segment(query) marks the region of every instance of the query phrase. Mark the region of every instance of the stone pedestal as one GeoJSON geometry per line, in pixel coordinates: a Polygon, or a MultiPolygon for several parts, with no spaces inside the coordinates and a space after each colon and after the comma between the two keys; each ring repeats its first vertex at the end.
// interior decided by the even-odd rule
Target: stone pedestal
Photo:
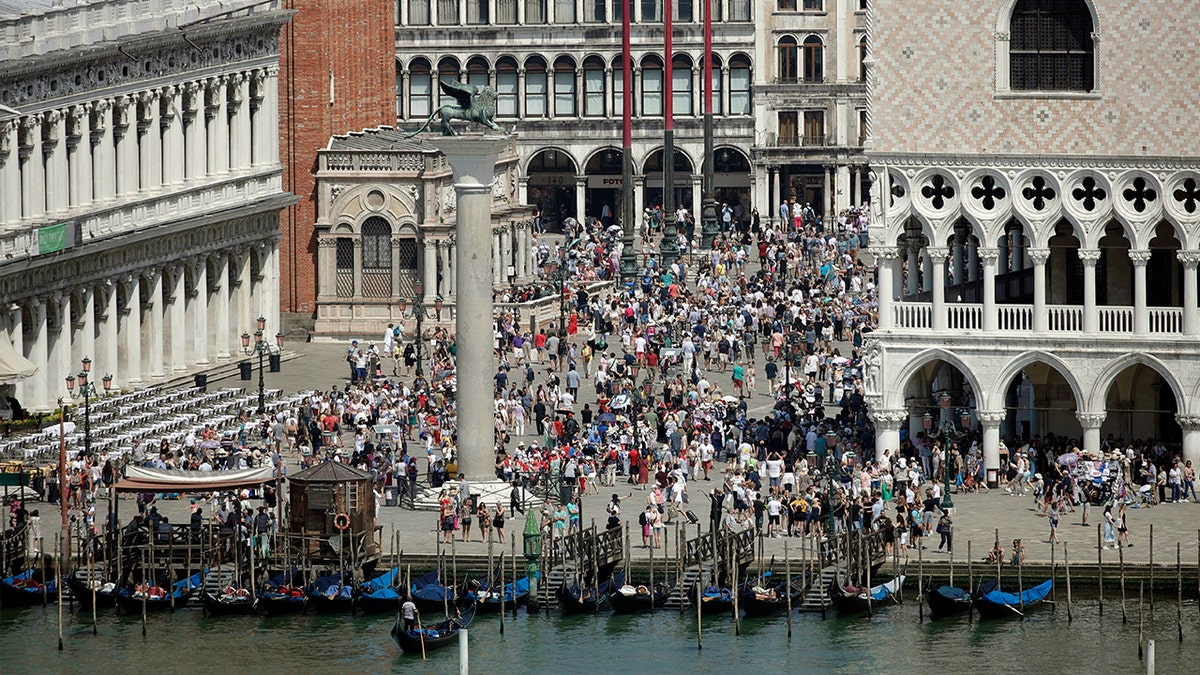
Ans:
{"type": "Polygon", "coordinates": [[[496,366],[493,351],[493,329],[491,230],[492,179],[499,153],[511,140],[501,136],[443,136],[431,141],[445,156],[453,171],[457,201],[455,276],[457,307],[455,328],[457,343],[457,407],[459,470],[473,483],[495,481],[494,467],[493,378],[496,366]]]}

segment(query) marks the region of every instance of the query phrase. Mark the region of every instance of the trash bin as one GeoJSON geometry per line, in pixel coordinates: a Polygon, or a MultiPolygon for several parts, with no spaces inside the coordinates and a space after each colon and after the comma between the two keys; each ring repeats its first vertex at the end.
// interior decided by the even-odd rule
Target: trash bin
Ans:
{"type": "Polygon", "coordinates": [[[397,491],[395,487],[388,487],[385,492],[385,505],[390,507],[393,506],[397,506],[397,491]]]}
{"type": "Polygon", "coordinates": [[[247,381],[251,380],[252,372],[252,364],[248,361],[244,361],[239,363],[240,380],[247,381]]]}
{"type": "Polygon", "coordinates": [[[194,377],[194,386],[201,391],[207,391],[207,373],[197,373],[194,377]]]}
{"type": "Polygon", "coordinates": [[[268,354],[268,371],[274,373],[280,372],[281,356],[278,354],[268,354]]]}

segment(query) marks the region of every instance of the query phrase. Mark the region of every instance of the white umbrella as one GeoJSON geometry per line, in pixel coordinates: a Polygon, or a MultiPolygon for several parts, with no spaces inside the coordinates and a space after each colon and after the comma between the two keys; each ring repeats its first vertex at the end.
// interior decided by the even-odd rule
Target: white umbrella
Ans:
{"type": "Polygon", "coordinates": [[[622,409],[631,405],[631,398],[626,394],[620,394],[611,401],[610,406],[615,409],[622,409]]]}

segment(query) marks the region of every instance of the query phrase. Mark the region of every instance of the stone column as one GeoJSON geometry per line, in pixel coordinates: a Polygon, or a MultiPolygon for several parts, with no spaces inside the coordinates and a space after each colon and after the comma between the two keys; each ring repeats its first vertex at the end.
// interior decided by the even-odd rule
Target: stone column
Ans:
{"type": "Polygon", "coordinates": [[[983,293],[983,308],[982,327],[984,331],[996,331],[998,324],[998,310],[995,298],[995,287],[996,265],[999,254],[999,249],[991,247],[985,248],[977,248],[978,256],[982,261],[983,277],[982,281],[983,293]]]}
{"type": "Polygon", "coordinates": [[[15,225],[21,220],[21,183],[20,158],[18,134],[19,121],[10,119],[0,123],[0,226],[15,225]]]}
{"type": "Polygon", "coordinates": [[[213,264],[213,297],[209,304],[210,311],[209,323],[212,328],[211,341],[211,350],[218,362],[229,361],[231,357],[230,296],[229,272],[230,268],[230,255],[226,252],[219,252],[211,257],[213,264]]]}
{"type": "Polygon", "coordinates": [[[1183,265],[1183,334],[1188,335],[1196,335],[1200,330],[1200,311],[1198,311],[1197,288],[1197,267],[1200,262],[1200,251],[1194,250],[1181,250],[1177,252],[1177,257],[1183,265]]]}
{"type": "MultiPolygon", "coordinates": [[[[585,199],[587,187],[587,179],[586,175],[577,175],[575,178],[575,216],[580,223],[586,223],[586,212],[585,214],[586,203],[585,199]]],[[[547,0],[551,2],[554,0],[547,0]]]]}
{"type": "MultiPolygon", "coordinates": [[[[256,69],[250,73],[249,99],[250,105],[250,163],[256,167],[269,161],[266,155],[266,146],[270,132],[267,122],[267,112],[263,107],[268,103],[265,89],[267,82],[267,69],[256,69]]],[[[277,126],[275,136],[277,142],[278,137],[277,126]]]]}
{"type": "MultiPolygon", "coordinates": [[[[263,315],[268,321],[268,326],[275,326],[274,330],[281,332],[283,327],[280,311],[280,261],[279,238],[274,238],[266,244],[266,253],[262,270],[265,281],[263,288],[263,297],[262,301],[263,315]]],[[[271,339],[274,340],[274,332],[271,339]]]]}
{"type": "Polygon", "coordinates": [[[441,295],[445,300],[450,294],[449,284],[452,273],[449,258],[449,241],[437,241],[438,247],[438,254],[442,272],[442,278],[437,289],[437,294],[441,295]]]}
{"type": "Polygon", "coordinates": [[[46,213],[46,189],[42,126],[42,114],[37,114],[21,118],[21,135],[20,152],[23,166],[21,170],[22,218],[39,218],[46,213]]]}
{"type": "Polygon", "coordinates": [[[893,303],[895,302],[893,285],[894,279],[894,270],[899,252],[895,247],[882,247],[878,249],[872,248],[878,262],[878,285],[877,289],[878,309],[878,329],[883,330],[893,328],[893,303]]]}
{"type": "MultiPolygon", "coordinates": [[[[456,241],[459,247],[455,263],[457,297],[456,301],[457,367],[462,373],[476,373],[479,378],[490,378],[495,371],[492,343],[493,309],[491,280],[488,273],[490,265],[487,237],[491,230],[491,182],[499,152],[511,142],[505,137],[477,137],[459,136],[437,138],[435,144],[446,157],[453,171],[457,200],[457,220],[456,241]]],[[[471,482],[490,482],[494,480],[494,456],[493,393],[491,386],[460,387],[458,398],[458,432],[459,468],[471,482]]]]}
{"type": "Polygon", "coordinates": [[[54,339],[54,344],[47,363],[47,375],[50,379],[49,396],[52,405],[59,396],[67,395],[65,380],[66,376],[76,372],[73,361],[72,346],[72,297],[65,293],[57,297],[55,303],[55,326],[57,334],[54,339]]]}
{"type": "Polygon", "coordinates": [[[207,258],[202,257],[191,262],[193,279],[193,284],[188,303],[190,319],[189,323],[192,334],[192,345],[191,362],[196,366],[202,368],[210,365],[209,352],[209,300],[207,276],[207,258]]]}
{"type": "Polygon", "coordinates": [[[1150,259],[1151,251],[1144,249],[1129,250],[1129,257],[1133,266],[1134,324],[1134,334],[1143,336],[1149,332],[1149,319],[1147,305],[1146,265],[1150,259]]]}
{"type": "Polygon", "coordinates": [[[886,409],[870,410],[868,415],[874,424],[875,430],[875,457],[877,461],[882,459],[886,450],[892,450],[891,459],[894,460],[900,447],[900,437],[901,425],[909,421],[909,412],[901,407],[900,409],[886,409]]]}
{"type": "Polygon", "coordinates": [[[983,439],[983,454],[986,482],[989,488],[997,488],[1001,469],[999,448],[1000,440],[1000,426],[1003,422],[1007,414],[1005,410],[993,411],[976,410],[976,415],[981,424],[983,439]]]}
{"type": "Polygon", "coordinates": [[[208,149],[204,119],[204,88],[200,82],[189,82],[183,85],[182,108],[183,136],[185,161],[184,166],[184,179],[190,181],[203,177],[207,172],[207,155],[208,149]]]}
{"type": "Polygon", "coordinates": [[[100,331],[100,341],[97,360],[105,374],[114,374],[114,387],[123,380],[124,374],[120,372],[119,349],[119,326],[120,312],[118,306],[118,286],[110,280],[106,282],[102,291],[104,307],[103,312],[100,317],[101,322],[100,331]]]}
{"type": "Polygon", "coordinates": [[[1090,452],[1099,457],[1101,450],[1101,428],[1107,416],[1106,410],[1099,412],[1077,412],[1076,416],[1081,425],[1083,432],[1083,450],[1090,452]]]}
{"type": "Polygon", "coordinates": [[[125,370],[122,374],[123,388],[139,388],[142,384],[142,315],[140,293],[141,277],[135,274],[125,280],[127,300],[125,311],[125,317],[120,330],[120,341],[123,347],[125,370]]]}
{"type": "Polygon", "coordinates": [[[1034,301],[1032,326],[1034,331],[1043,332],[1048,330],[1048,311],[1046,305],[1046,263],[1050,255],[1050,248],[1028,248],[1028,254],[1033,264],[1034,301]]]}
{"type": "Polygon", "coordinates": [[[175,86],[168,86],[163,89],[161,95],[161,125],[163,142],[162,155],[163,185],[177,186],[183,182],[185,171],[184,123],[181,111],[181,89],[175,86]]]}
{"type": "Polygon", "coordinates": [[[227,82],[225,75],[210,78],[206,83],[207,89],[208,145],[208,174],[227,174],[230,168],[229,121],[227,82]]]}
{"type": "Polygon", "coordinates": [[[932,272],[929,279],[932,289],[932,312],[931,325],[934,330],[943,331],[947,328],[947,310],[945,302],[945,260],[949,253],[947,247],[927,247],[926,251],[932,264],[932,272]]]}
{"type": "Polygon", "coordinates": [[[978,247],[972,244],[968,241],[965,247],[967,251],[967,260],[966,281],[969,283],[977,281],[980,273],[979,267],[980,267],[978,247]]]}
{"type": "MultiPolygon", "coordinates": [[[[23,357],[27,355],[24,334],[23,314],[22,303],[16,303],[0,305],[0,312],[5,316],[8,327],[6,337],[10,342],[14,350],[23,357]]],[[[14,383],[14,395],[20,400],[32,399],[27,393],[33,385],[32,381],[40,378],[31,378],[14,383]]]]}
{"type": "Polygon", "coordinates": [[[253,314],[251,298],[252,285],[250,252],[242,249],[231,261],[233,265],[234,279],[231,297],[236,293],[236,305],[233,309],[234,326],[232,326],[233,332],[230,339],[244,331],[253,334],[256,329],[256,323],[257,315],[253,314]]]}
{"type": "Polygon", "coordinates": [[[965,283],[964,274],[964,242],[965,238],[960,234],[953,235],[951,250],[951,265],[950,269],[952,280],[954,285],[959,286],[965,283]]]}
{"type": "Polygon", "coordinates": [[[915,296],[919,294],[921,290],[922,248],[918,245],[912,245],[910,244],[907,249],[907,278],[906,283],[908,295],[915,296]]]}
{"type": "Polygon", "coordinates": [[[185,336],[188,330],[188,325],[185,309],[186,298],[185,287],[185,269],[181,264],[168,270],[169,276],[166,280],[166,304],[164,311],[167,321],[166,332],[169,337],[170,371],[175,374],[187,373],[187,350],[185,336]]]}
{"type": "MultiPolygon", "coordinates": [[[[76,361],[86,357],[98,362],[99,358],[96,349],[95,293],[93,287],[85,286],[79,290],[79,313],[82,324],[79,329],[78,339],[73,340],[74,346],[73,354],[76,361]]],[[[107,362],[102,367],[112,367],[107,362]]]]}
{"type": "Polygon", "coordinates": [[[241,171],[251,167],[251,138],[250,121],[249,78],[243,73],[238,73],[231,78],[230,96],[231,122],[230,167],[235,170],[241,171]]]}
{"type": "Polygon", "coordinates": [[[89,142],[94,144],[93,154],[92,171],[94,185],[93,200],[97,202],[108,203],[114,199],[115,193],[117,161],[115,151],[115,131],[113,123],[113,106],[111,100],[103,99],[91,104],[91,130],[92,136],[89,142]]]}
{"type": "Polygon", "coordinates": [[[423,294],[422,301],[427,305],[432,305],[437,291],[437,279],[436,274],[437,262],[437,248],[436,241],[431,238],[425,238],[422,243],[422,252],[423,256],[421,273],[423,281],[423,294]]]}
{"type": "Polygon", "coordinates": [[[1182,447],[1184,460],[1192,463],[1193,467],[1200,466],[1200,416],[1179,414],[1175,418],[1183,430],[1182,447]]]}
{"type": "Polygon", "coordinates": [[[500,238],[498,230],[489,228],[491,232],[491,257],[492,281],[493,285],[498,285],[502,283],[502,275],[499,263],[501,257],[500,248],[500,238]]]}
{"type": "Polygon", "coordinates": [[[66,115],[60,110],[52,110],[44,113],[43,140],[43,149],[45,161],[45,173],[46,213],[63,213],[69,208],[69,175],[67,153],[66,115]]]}
{"type": "Polygon", "coordinates": [[[113,130],[115,145],[115,195],[127,195],[138,191],[139,160],[136,124],[136,102],[132,96],[119,95],[113,100],[113,130]]]}
{"type": "Polygon", "coordinates": [[[139,190],[144,191],[156,191],[162,186],[162,168],[163,164],[162,135],[159,92],[155,91],[146,91],[139,95],[138,127],[139,147],[139,190]]]}
{"type": "Polygon", "coordinates": [[[770,205],[770,213],[769,222],[773,224],[778,223],[782,226],[786,226],[787,223],[779,221],[779,206],[786,198],[782,190],[782,170],[778,167],[769,167],[770,175],[769,179],[774,191],[773,200],[770,205]]]}
{"type": "Polygon", "coordinates": [[[164,329],[164,322],[166,310],[163,291],[164,283],[164,272],[159,269],[152,269],[147,272],[146,280],[148,293],[148,318],[144,338],[146,362],[149,377],[153,380],[165,380],[164,361],[164,353],[166,349],[166,337],[164,329]]]}
{"type": "Polygon", "coordinates": [[[449,250],[449,258],[451,266],[451,273],[449,276],[449,283],[450,295],[445,299],[449,300],[451,296],[456,296],[457,292],[457,279],[459,262],[457,257],[458,250],[455,238],[451,238],[448,242],[449,250]]]}
{"type": "Polygon", "coordinates": [[[44,374],[29,379],[32,384],[29,392],[32,396],[32,400],[26,404],[30,409],[45,410],[53,407],[53,400],[50,394],[53,374],[50,370],[49,359],[48,303],[45,297],[31,299],[31,318],[33,323],[32,340],[27,358],[40,368],[47,369],[44,374]]]}
{"type": "Polygon", "coordinates": [[[74,105],[69,111],[67,129],[67,160],[69,169],[69,186],[68,203],[72,207],[90,203],[92,199],[93,180],[92,175],[92,149],[90,125],[90,105],[74,105]]]}
{"type": "Polygon", "coordinates": [[[828,164],[824,166],[824,198],[822,222],[827,224],[835,212],[833,191],[835,187],[833,169],[833,165],[828,164]]]}
{"type": "Polygon", "coordinates": [[[358,298],[362,297],[362,242],[361,236],[356,236],[352,239],[353,253],[353,297],[358,298]]]}
{"type": "MultiPolygon", "coordinates": [[[[835,206],[834,210],[830,212],[825,220],[827,228],[834,227],[832,224],[835,220],[837,215],[842,210],[850,206],[850,195],[846,187],[849,183],[849,166],[840,163],[836,168],[836,188],[834,189],[835,197],[835,206]]],[[[843,59],[838,59],[839,63],[843,59]]]]}
{"type": "Polygon", "coordinates": [[[1084,249],[1080,248],[1077,253],[1083,267],[1084,295],[1083,322],[1083,333],[1097,333],[1099,323],[1098,318],[1096,283],[1096,266],[1100,256],[1100,249],[1084,249]]]}

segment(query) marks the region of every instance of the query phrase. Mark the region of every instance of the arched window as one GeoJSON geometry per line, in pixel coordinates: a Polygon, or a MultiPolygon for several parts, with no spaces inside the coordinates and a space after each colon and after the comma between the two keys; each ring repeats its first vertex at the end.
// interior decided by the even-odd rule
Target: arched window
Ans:
{"type": "Polygon", "coordinates": [[[547,72],[545,63],[538,58],[532,58],[526,62],[525,87],[525,117],[545,117],[547,113],[547,72]]]}
{"type": "Polygon", "coordinates": [[[642,63],[642,82],[641,101],[642,113],[647,116],[663,116],[663,64],[655,58],[645,58],[642,63]]]}
{"type": "Polygon", "coordinates": [[[685,56],[677,56],[673,57],[672,68],[672,100],[673,114],[677,116],[690,116],[694,114],[693,103],[693,91],[692,62],[685,56]]]}
{"type": "Polygon", "coordinates": [[[567,117],[576,116],[576,73],[575,64],[570,58],[561,57],[555,61],[554,70],[554,116],[567,117]]]}
{"type": "Polygon", "coordinates": [[[1010,82],[1012,90],[1090,91],[1094,90],[1094,50],[1092,17],[1085,0],[1018,0],[1012,14],[1010,30],[1010,82]]]}
{"type": "Polygon", "coordinates": [[[404,93],[403,86],[402,67],[398,60],[395,65],[396,105],[395,111],[397,119],[403,119],[403,100],[404,93]]]}
{"type": "MultiPolygon", "coordinates": [[[[617,55],[611,62],[611,71],[613,100],[612,115],[615,117],[622,117],[624,113],[624,73],[623,69],[624,63],[622,55],[617,55]]],[[[637,115],[636,96],[631,96],[631,108],[634,115],[637,115]]]]}
{"type": "Polygon", "coordinates": [[[488,63],[482,57],[474,57],[468,61],[467,68],[467,83],[472,85],[489,86],[489,70],[488,63]]]}
{"type": "MultiPolygon", "coordinates": [[[[460,82],[460,70],[459,63],[456,59],[447,57],[442,59],[439,63],[437,77],[438,81],[460,82]]],[[[441,92],[440,88],[435,81],[434,86],[434,92],[438,97],[438,105],[456,104],[457,102],[452,96],[441,92]]]]}
{"type": "Polygon", "coordinates": [[[412,26],[419,25],[429,25],[431,20],[430,11],[430,0],[407,0],[408,4],[408,25],[412,26]]]}
{"type": "Polygon", "coordinates": [[[730,62],[729,113],[735,115],[749,115],[751,111],[751,63],[747,57],[739,55],[731,58],[730,62]]]}
{"type": "Polygon", "coordinates": [[[606,90],[605,83],[604,62],[597,57],[590,57],[584,61],[584,116],[593,117],[601,117],[605,115],[605,96],[606,90]]]}
{"type": "Polygon", "coordinates": [[[422,59],[417,59],[410,64],[409,81],[409,114],[410,118],[420,119],[428,117],[432,111],[432,76],[428,62],[422,59]]]}
{"type": "Polygon", "coordinates": [[[518,100],[518,78],[516,61],[509,57],[503,57],[497,61],[496,68],[497,88],[497,116],[502,117],[515,117],[519,115],[518,100]]]}
{"type": "Polygon", "coordinates": [[[823,51],[824,47],[819,37],[814,35],[810,35],[805,38],[803,45],[804,55],[804,80],[807,82],[821,82],[824,78],[823,51]]]}
{"type": "Polygon", "coordinates": [[[710,85],[712,93],[712,111],[714,115],[724,115],[725,111],[723,97],[723,79],[721,59],[717,55],[713,55],[712,74],[710,85]]]}
{"type": "Polygon", "coordinates": [[[365,221],[362,227],[362,296],[367,297],[389,297],[391,293],[391,270],[392,264],[391,225],[383,217],[372,216],[365,221]]]}
{"type": "Polygon", "coordinates": [[[796,82],[798,76],[799,69],[798,60],[798,46],[794,37],[784,35],[778,42],[778,66],[777,81],[784,83],[796,82]]]}
{"type": "Polygon", "coordinates": [[[867,77],[865,61],[868,54],[868,47],[867,38],[864,34],[861,38],[858,44],[858,61],[859,73],[858,78],[860,82],[865,82],[867,77]]]}

